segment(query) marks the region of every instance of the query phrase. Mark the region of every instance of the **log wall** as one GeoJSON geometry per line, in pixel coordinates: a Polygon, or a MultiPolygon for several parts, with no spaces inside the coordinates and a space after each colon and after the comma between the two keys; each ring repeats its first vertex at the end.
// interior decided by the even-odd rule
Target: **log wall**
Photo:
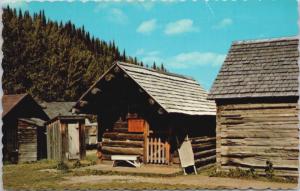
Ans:
{"type": "Polygon", "coordinates": [[[194,153],[194,158],[196,167],[198,168],[216,162],[216,137],[213,137],[204,136],[200,137],[196,137],[190,138],[192,144],[192,148],[194,153]]]}
{"type": "Polygon", "coordinates": [[[111,160],[111,155],[140,155],[143,160],[144,148],[144,134],[142,133],[136,133],[128,132],[128,123],[125,121],[119,121],[114,124],[114,125],[112,130],[103,133],[102,143],[101,150],[103,159],[107,160],[111,160]]]}
{"type": "Polygon", "coordinates": [[[217,128],[216,132],[217,136],[217,167],[218,171],[226,171],[230,169],[238,167],[246,169],[253,168],[259,173],[263,174],[266,167],[266,160],[273,162],[274,174],[281,176],[298,176],[299,135],[298,125],[299,121],[298,116],[299,111],[297,102],[293,103],[234,103],[217,103],[217,128]]]}

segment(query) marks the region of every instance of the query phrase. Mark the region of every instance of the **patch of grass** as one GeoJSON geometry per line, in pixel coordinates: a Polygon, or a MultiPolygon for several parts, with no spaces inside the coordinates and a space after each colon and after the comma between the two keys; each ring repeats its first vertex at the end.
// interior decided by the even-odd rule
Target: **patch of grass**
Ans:
{"type": "Polygon", "coordinates": [[[244,170],[237,167],[236,169],[231,169],[227,172],[225,171],[221,171],[217,172],[216,167],[212,167],[214,168],[209,169],[207,175],[211,177],[227,177],[245,179],[252,179],[264,181],[278,182],[287,183],[297,183],[298,181],[298,179],[293,177],[279,177],[273,176],[273,172],[272,170],[272,175],[267,174],[266,176],[260,175],[256,173],[254,168],[249,168],[248,170],[244,170]]]}
{"type": "Polygon", "coordinates": [[[105,190],[109,189],[110,190],[114,189],[121,190],[146,190],[144,189],[151,190],[175,190],[194,189],[199,189],[199,187],[195,186],[186,185],[178,184],[170,185],[172,184],[164,184],[156,183],[138,182],[138,183],[122,181],[114,180],[116,181],[108,182],[110,183],[90,184],[91,183],[76,185],[67,185],[65,186],[69,189],[81,189],[88,190],[86,189],[95,190],[105,190]]]}
{"type": "Polygon", "coordinates": [[[45,171],[41,171],[39,170],[46,169],[52,169],[56,168],[57,162],[53,161],[50,161],[45,160],[41,161],[28,164],[22,164],[4,165],[3,168],[3,180],[4,188],[7,189],[11,189],[15,190],[18,189],[40,189],[53,188],[53,189],[57,188],[57,186],[56,182],[62,178],[62,174],[46,172],[45,171]]]}
{"type": "Polygon", "coordinates": [[[181,172],[170,174],[165,174],[147,173],[143,173],[127,172],[111,171],[107,171],[91,169],[85,169],[87,170],[73,171],[72,170],[72,175],[75,176],[79,176],[96,175],[127,175],[134,176],[151,177],[175,177],[184,173],[182,172],[181,172]]]}

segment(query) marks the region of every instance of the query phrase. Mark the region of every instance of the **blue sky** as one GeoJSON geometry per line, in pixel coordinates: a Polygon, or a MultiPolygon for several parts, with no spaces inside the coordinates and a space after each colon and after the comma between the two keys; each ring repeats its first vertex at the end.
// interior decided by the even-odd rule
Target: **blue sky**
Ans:
{"type": "Polygon", "coordinates": [[[15,7],[19,7],[32,13],[43,9],[47,17],[53,20],[61,21],[65,22],[70,20],[78,27],[84,25],[85,29],[95,36],[103,40],[109,41],[114,40],[121,50],[126,49],[127,55],[134,56],[146,63],[151,64],[155,61],[160,64],[162,61],[169,71],[190,76],[194,78],[208,91],[224,60],[232,41],[238,40],[259,39],[288,36],[294,36],[298,34],[297,18],[298,20],[297,4],[297,0],[256,0],[246,1],[242,0],[230,1],[190,1],[182,2],[173,0],[173,2],[151,1],[139,2],[137,1],[129,3],[127,1],[117,2],[110,1],[88,2],[18,2],[11,6],[15,7]]]}

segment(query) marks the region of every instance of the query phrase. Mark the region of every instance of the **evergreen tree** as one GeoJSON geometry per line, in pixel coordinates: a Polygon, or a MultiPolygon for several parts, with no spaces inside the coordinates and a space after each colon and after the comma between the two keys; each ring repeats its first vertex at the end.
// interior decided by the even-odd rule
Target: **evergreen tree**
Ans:
{"type": "Polygon", "coordinates": [[[116,60],[127,61],[139,65],[143,65],[143,63],[138,62],[137,58],[127,57],[124,48],[122,56],[114,41],[108,43],[92,36],[85,30],[84,26],[77,28],[71,21],[65,22],[67,23],[52,21],[46,18],[44,11],[30,15],[28,11],[23,12],[8,7],[3,9],[3,30],[2,35],[4,40],[2,50],[4,56],[2,62],[2,66],[4,71],[3,75],[2,86],[5,94],[11,94],[29,92],[35,97],[47,101],[73,101],[79,98],[116,60]]]}

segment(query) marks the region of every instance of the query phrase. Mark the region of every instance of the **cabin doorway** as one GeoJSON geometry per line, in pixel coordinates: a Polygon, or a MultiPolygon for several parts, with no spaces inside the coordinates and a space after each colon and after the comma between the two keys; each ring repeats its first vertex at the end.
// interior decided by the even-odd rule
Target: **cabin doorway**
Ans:
{"type": "Polygon", "coordinates": [[[77,123],[72,123],[68,124],[68,141],[69,155],[69,159],[80,159],[80,149],[79,142],[80,144],[79,135],[79,124],[77,123]]]}

